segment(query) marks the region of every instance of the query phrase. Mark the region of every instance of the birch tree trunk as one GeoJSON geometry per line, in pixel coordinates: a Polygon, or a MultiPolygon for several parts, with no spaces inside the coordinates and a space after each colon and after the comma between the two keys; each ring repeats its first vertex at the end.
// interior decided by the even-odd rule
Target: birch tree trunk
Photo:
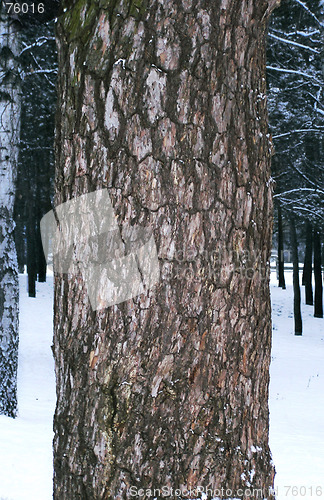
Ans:
{"type": "Polygon", "coordinates": [[[231,489],[234,498],[240,488],[260,487],[265,498],[270,500],[274,474],[268,443],[268,392],[271,339],[271,320],[269,286],[269,263],[272,223],[272,190],[270,178],[271,147],[267,127],[265,68],[265,38],[267,21],[275,2],[261,0],[243,1],[166,0],[103,2],[66,2],[66,11],[58,21],[59,87],[56,141],[56,205],[97,189],[107,188],[120,224],[137,224],[152,228],[158,249],[161,277],[159,284],[136,298],[103,310],[92,311],[81,275],[55,275],[55,324],[54,345],[58,395],[54,426],[54,499],[84,499],[175,498],[175,489],[180,489],[179,498],[202,497],[197,487],[209,488],[208,499],[219,488],[231,489]],[[165,495],[152,491],[164,487],[165,495]]]}
{"type": "Polygon", "coordinates": [[[0,11],[0,68],[1,74],[0,93],[1,97],[0,102],[0,413],[10,416],[15,417],[17,406],[17,398],[16,394],[17,380],[18,340],[18,280],[17,261],[14,240],[14,225],[13,216],[18,153],[18,145],[20,130],[20,80],[17,69],[17,62],[16,58],[19,52],[19,36],[17,32],[17,26],[10,21],[6,13],[5,8],[1,2],[0,11]]]}

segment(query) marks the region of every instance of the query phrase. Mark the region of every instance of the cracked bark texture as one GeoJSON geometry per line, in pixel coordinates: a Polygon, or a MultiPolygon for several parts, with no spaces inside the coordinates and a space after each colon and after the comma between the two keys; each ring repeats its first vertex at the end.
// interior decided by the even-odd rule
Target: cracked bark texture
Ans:
{"type": "Polygon", "coordinates": [[[58,397],[54,423],[54,499],[131,499],[130,487],[141,488],[232,488],[262,487],[266,499],[275,475],[268,444],[268,392],[271,339],[271,318],[268,276],[272,218],[272,190],[270,178],[271,141],[267,131],[265,67],[265,37],[267,21],[275,2],[252,0],[218,0],[87,1],[67,2],[57,28],[59,67],[56,143],[56,205],[96,189],[107,188],[120,223],[152,227],[157,246],[161,273],[160,283],[141,296],[104,310],[92,312],[81,275],[55,276],[55,324],[54,345],[58,397]]]}
{"type": "Polygon", "coordinates": [[[0,92],[0,413],[15,418],[17,411],[17,373],[18,351],[18,310],[19,294],[17,260],[14,239],[14,218],[13,220],[18,154],[18,145],[20,134],[20,95],[21,89],[18,71],[17,57],[19,53],[19,36],[16,25],[8,17],[5,6],[1,2],[0,9],[0,71],[1,75],[0,92]]]}

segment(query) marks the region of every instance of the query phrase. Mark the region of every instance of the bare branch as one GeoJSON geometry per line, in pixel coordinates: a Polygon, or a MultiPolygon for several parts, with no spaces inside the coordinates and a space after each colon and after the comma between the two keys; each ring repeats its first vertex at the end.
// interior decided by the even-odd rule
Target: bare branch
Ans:
{"type": "Polygon", "coordinates": [[[294,188],[296,189],[289,190],[282,193],[275,194],[273,197],[276,198],[278,198],[286,196],[290,194],[295,194],[303,192],[306,194],[305,192],[312,194],[317,193],[315,194],[320,194],[324,195],[324,191],[320,189],[308,188],[294,188]]]}
{"type": "Polygon", "coordinates": [[[23,78],[28,77],[26,76],[31,76],[38,73],[39,74],[43,74],[45,78],[49,85],[55,88],[55,84],[48,78],[48,74],[55,73],[57,73],[57,69],[49,69],[51,70],[45,69],[45,70],[42,68],[34,54],[31,51],[31,56],[35,63],[38,68],[38,70],[34,70],[27,73],[28,72],[23,72],[22,77],[23,78]]]}
{"type": "Polygon", "coordinates": [[[40,47],[49,41],[55,41],[55,38],[53,37],[39,37],[33,44],[26,46],[28,45],[24,44],[25,45],[23,49],[21,51],[19,55],[20,56],[24,53],[28,51],[33,49],[35,47],[40,47]]]}
{"type": "Polygon", "coordinates": [[[37,70],[29,72],[25,72],[22,74],[22,78],[24,79],[27,77],[34,76],[32,75],[38,74],[42,74],[46,80],[49,85],[54,88],[55,88],[55,85],[48,77],[49,74],[53,74],[57,73],[57,70],[55,69],[39,69],[41,70],[37,70]]]}
{"type": "Polygon", "coordinates": [[[33,71],[27,72],[23,75],[27,76],[31,76],[35,74],[50,74],[57,73],[57,70],[55,69],[38,69],[33,71]]]}
{"type": "Polygon", "coordinates": [[[304,4],[301,0],[293,0],[297,3],[311,16],[322,29],[324,28],[324,25],[317,17],[307,6],[308,5],[304,4]]]}
{"type": "Polygon", "coordinates": [[[294,164],[291,164],[291,168],[302,178],[310,185],[316,190],[317,190],[317,184],[315,183],[305,174],[294,164]]]}
{"type": "Polygon", "coordinates": [[[320,52],[319,50],[312,48],[285,38],[283,38],[273,34],[274,33],[269,33],[269,35],[268,36],[279,41],[286,43],[290,45],[296,46],[303,49],[310,51],[314,53],[319,54],[320,52]]]}
{"type": "MultiPolygon", "coordinates": [[[[305,37],[310,37],[314,35],[319,34],[320,32],[319,30],[315,30],[311,32],[305,32],[297,30],[295,33],[294,33],[290,35],[295,35],[295,34],[305,37]]],[[[286,35],[289,36],[289,34],[286,35]]]]}
{"type": "Polygon", "coordinates": [[[289,32],[283,32],[280,30],[273,28],[272,27],[272,31],[288,37],[296,37],[296,35],[308,38],[315,35],[320,34],[320,30],[316,29],[310,32],[309,31],[305,31],[297,30],[289,32]]]}
{"type": "Polygon", "coordinates": [[[271,66],[267,66],[267,69],[270,70],[292,74],[296,74],[296,75],[305,77],[314,81],[321,85],[323,85],[323,82],[319,80],[315,77],[314,76],[304,72],[296,70],[292,70],[285,68],[280,68],[271,66]]]}
{"type": "Polygon", "coordinates": [[[312,132],[320,133],[324,133],[324,127],[322,128],[314,128],[302,129],[298,129],[284,133],[273,136],[272,138],[275,139],[289,136],[293,134],[300,133],[308,133],[312,132]]]}

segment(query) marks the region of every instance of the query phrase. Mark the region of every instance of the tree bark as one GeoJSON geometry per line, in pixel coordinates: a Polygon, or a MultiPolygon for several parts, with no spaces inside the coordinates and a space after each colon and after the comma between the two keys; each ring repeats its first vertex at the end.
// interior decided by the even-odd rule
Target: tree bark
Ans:
{"type": "Polygon", "coordinates": [[[321,244],[321,240],[319,231],[315,227],[314,232],[314,273],[315,283],[314,306],[314,317],[323,318],[323,294],[322,271],[322,267],[321,244]]]}
{"type": "Polygon", "coordinates": [[[313,264],[312,266],[313,243],[313,231],[311,223],[307,221],[306,226],[306,243],[304,264],[303,273],[303,284],[305,287],[305,301],[307,305],[313,305],[313,299],[312,276],[312,272],[313,264]]]}
{"type": "Polygon", "coordinates": [[[285,279],[284,272],[284,255],[283,234],[282,213],[280,204],[278,204],[278,263],[279,285],[282,289],[286,289],[285,279]]]}
{"type": "Polygon", "coordinates": [[[10,416],[15,418],[17,409],[17,372],[18,350],[18,268],[14,237],[14,223],[13,219],[18,152],[18,146],[20,127],[20,81],[18,73],[16,60],[19,50],[19,40],[17,27],[9,21],[4,4],[0,4],[0,46],[1,56],[0,60],[1,78],[0,90],[1,94],[0,105],[0,239],[0,413],[10,416]]]}
{"type": "Polygon", "coordinates": [[[293,299],[294,307],[294,323],[295,335],[302,335],[302,326],[301,303],[301,299],[299,277],[299,270],[298,247],[296,229],[295,221],[293,216],[291,216],[290,219],[291,248],[293,264],[293,281],[294,301],[293,299]]]}
{"type": "Polygon", "coordinates": [[[265,67],[265,38],[267,19],[274,5],[266,1],[223,0],[219,2],[162,0],[149,2],[107,2],[80,2],[74,7],[66,2],[67,10],[58,21],[59,87],[56,139],[56,205],[96,189],[107,188],[120,224],[136,224],[152,228],[158,250],[161,275],[160,284],[136,298],[104,310],[92,311],[81,275],[55,275],[55,324],[54,345],[57,381],[57,403],[54,426],[54,499],[130,499],[131,493],[145,487],[143,499],[150,498],[150,489],[169,488],[164,498],[174,498],[170,488],[195,491],[196,486],[233,489],[233,497],[239,488],[262,487],[263,497],[270,500],[274,474],[268,443],[268,393],[271,332],[269,273],[272,221],[272,188],[270,178],[271,145],[267,131],[265,67]]]}

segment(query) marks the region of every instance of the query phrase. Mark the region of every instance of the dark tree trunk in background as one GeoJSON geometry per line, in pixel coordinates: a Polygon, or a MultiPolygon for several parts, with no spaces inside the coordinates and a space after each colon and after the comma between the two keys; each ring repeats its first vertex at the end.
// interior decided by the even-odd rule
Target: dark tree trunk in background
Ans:
{"type": "Polygon", "coordinates": [[[46,282],[46,275],[47,267],[45,258],[43,250],[43,248],[40,231],[40,225],[38,220],[37,222],[37,243],[38,263],[38,281],[41,282],[46,282]]]}
{"type": "Polygon", "coordinates": [[[302,335],[302,326],[301,303],[301,298],[299,278],[299,268],[298,251],[298,247],[296,229],[295,221],[293,216],[291,216],[290,219],[291,248],[293,265],[293,285],[294,297],[293,301],[294,305],[294,315],[295,335],[302,335]]]}
{"type": "Polygon", "coordinates": [[[21,94],[20,79],[17,66],[17,60],[20,46],[17,26],[9,21],[5,7],[1,1],[0,8],[0,67],[1,79],[0,90],[1,94],[0,103],[0,238],[0,414],[15,417],[17,409],[17,373],[18,351],[18,317],[19,295],[17,258],[14,239],[14,207],[20,125],[21,94]]]}
{"type": "MultiPolygon", "coordinates": [[[[40,221],[42,217],[46,213],[47,209],[46,204],[46,196],[48,192],[48,182],[41,183],[41,170],[42,169],[38,168],[37,176],[36,199],[36,218],[35,222],[36,226],[36,244],[37,252],[36,250],[37,258],[37,274],[39,282],[46,282],[46,269],[47,271],[46,261],[43,249],[40,230],[40,221]]],[[[41,161],[41,158],[38,159],[41,161]]]]}
{"type": "MultiPolygon", "coordinates": [[[[34,297],[36,289],[36,280],[42,281],[46,279],[46,265],[41,244],[39,228],[39,221],[46,212],[51,209],[50,199],[53,191],[54,169],[54,147],[53,143],[54,127],[54,112],[56,97],[55,83],[56,61],[56,48],[53,22],[45,25],[40,23],[39,15],[35,12],[31,19],[28,15],[21,13],[20,19],[23,25],[21,37],[24,47],[19,60],[20,67],[25,75],[22,85],[22,118],[20,141],[20,149],[18,169],[17,194],[15,208],[15,217],[16,225],[15,236],[18,254],[18,260],[21,272],[28,259],[29,283],[29,293],[34,297]]],[[[53,0],[48,0],[43,4],[46,17],[53,13],[53,0]]],[[[17,19],[17,14],[11,10],[17,19]]]]}
{"type": "Polygon", "coordinates": [[[36,291],[37,269],[36,253],[37,251],[35,230],[35,220],[34,207],[32,201],[29,206],[29,216],[27,230],[27,273],[28,293],[29,297],[36,297],[36,291]]]}
{"type": "Polygon", "coordinates": [[[307,222],[306,225],[306,240],[305,255],[303,271],[303,281],[302,283],[305,287],[305,301],[307,305],[313,305],[313,296],[312,279],[313,255],[312,257],[313,249],[313,231],[311,223],[307,222]]]}
{"type": "Polygon", "coordinates": [[[284,272],[284,255],[283,234],[282,212],[280,204],[278,204],[278,271],[279,285],[282,289],[286,289],[285,279],[284,272]]]}
{"type": "MultiPolygon", "coordinates": [[[[120,223],[139,224],[153,229],[160,263],[161,282],[148,292],[108,309],[92,311],[81,275],[55,275],[55,326],[54,343],[57,383],[57,402],[54,427],[54,499],[130,499],[132,488],[197,488],[263,488],[264,498],[269,499],[274,475],[268,443],[269,418],[268,393],[271,334],[269,277],[272,219],[272,191],[270,179],[271,146],[267,132],[265,65],[265,37],[268,17],[275,2],[255,0],[251,1],[154,0],[136,4],[128,0],[91,2],[84,0],[68,8],[58,21],[59,90],[56,149],[56,205],[96,189],[107,188],[120,223]]],[[[145,492],[141,499],[153,498],[145,492]]]]}
{"type": "Polygon", "coordinates": [[[321,242],[320,233],[315,227],[314,232],[314,273],[315,283],[314,306],[314,317],[323,318],[323,293],[322,272],[321,263],[322,265],[321,246],[321,242]]]}
{"type": "Polygon", "coordinates": [[[27,211],[28,215],[26,231],[27,235],[27,285],[29,298],[30,297],[36,298],[37,265],[37,257],[38,249],[36,235],[36,216],[35,209],[36,187],[36,162],[34,161],[29,167],[27,176],[28,194],[27,211]]]}
{"type": "Polygon", "coordinates": [[[21,183],[19,178],[19,174],[17,171],[16,195],[14,212],[15,228],[14,232],[15,238],[15,245],[17,254],[18,268],[19,273],[24,273],[25,265],[27,260],[26,249],[26,237],[24,219],[23,215],[25,203],[23,199],[21,192],[21,183]]]}

